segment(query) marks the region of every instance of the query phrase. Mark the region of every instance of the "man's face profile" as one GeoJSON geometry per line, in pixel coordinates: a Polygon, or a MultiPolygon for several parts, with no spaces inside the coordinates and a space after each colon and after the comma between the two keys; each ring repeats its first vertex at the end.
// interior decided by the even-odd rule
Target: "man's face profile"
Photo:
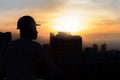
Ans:
{"type": "Polygon", "coordinates": [[[36,38],[37,40],[37,36],[38,30],[37,32],[36,27],[35,27],[30,30],[31,38],[35,40],[36,38]]]}

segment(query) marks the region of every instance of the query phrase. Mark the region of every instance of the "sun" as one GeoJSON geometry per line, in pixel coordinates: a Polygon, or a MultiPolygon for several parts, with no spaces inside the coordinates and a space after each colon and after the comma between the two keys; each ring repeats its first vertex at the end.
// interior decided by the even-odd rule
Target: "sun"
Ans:
{"type": "Polygon", "coordinates": [[[54,20],[55,26],[54,24],[54,29],[57,31],[61,31],[74,33],[83,29],[84,27],[83,28],[83,23],[77,16],[69,15],[70,16],[66,16],[60,17],[54,20]]]}

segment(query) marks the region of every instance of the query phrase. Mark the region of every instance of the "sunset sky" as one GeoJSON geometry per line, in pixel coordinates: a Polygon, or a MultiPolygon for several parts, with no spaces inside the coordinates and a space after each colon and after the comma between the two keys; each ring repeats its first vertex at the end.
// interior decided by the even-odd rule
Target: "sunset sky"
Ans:
{"type": "Polygon", "coordinates": [[[16,24],[18,19],[22,16],[25,15],[29,15],[33,17],[36,21],[36,22],[41,24],[40,28],[39,26],[38,29],[39,34],[38,39],[38,41],[42,43],[48,43],[49,41],[49,36],[50,32],[52,32],[56,34],[59,31],[68,31],[72,33],[74,35],[80,35],[84,38],[83,39],[84,46],[89,46],[93,44],[94,43],[98,44],[107,43],[110,48],[115,49],[120,49],[120,0],[0,0],[0,32],[5,32],[7,31],[12,32],[13,36],[13,38],[19,37],[19,32],[16,28],[16,24]]]}

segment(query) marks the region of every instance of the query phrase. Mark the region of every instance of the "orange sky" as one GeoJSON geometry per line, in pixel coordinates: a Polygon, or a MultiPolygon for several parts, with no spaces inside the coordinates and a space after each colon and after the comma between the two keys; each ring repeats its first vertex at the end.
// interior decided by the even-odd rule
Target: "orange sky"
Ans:
{"type": "MultiPolygon", "coordinates": [[[[120,0],[0,0],[0,8],[1,12],[0,19],[0,31],[3,32],[9,31],[12,32],[13,36],[14,39],[16,36],[19,37],[19,32],[16,28],[16,24],[18,19],[22,16],[25,15],[29,15],[34,17],[36,21],[37,22],[42,24],[40,25],[42,26],[38,27],[39,36],[38,37],[38,41],[42,43],[48,43],[49,39],[49,33],[51,32],[56,33],[59,31],[70,31],[75,35],[81,35],[83,38],[84,42],[89,43],[91,43],[88,41],[99,43],[106,42],[119,42],[120,39],[118,38],[119,36],[116,37],[116,35],[120,35],[120,23],[119,8],[120,0]],[[114,37],[114,41],[112,38],[112,37],[114,37]],[[111,37],[108,35],[112,35],[111,37]],[[101,37],[104,36],[106,37],[101,37]]],[[[120,48],[120,47],[117,46],[117,48],[120,48]]]]}

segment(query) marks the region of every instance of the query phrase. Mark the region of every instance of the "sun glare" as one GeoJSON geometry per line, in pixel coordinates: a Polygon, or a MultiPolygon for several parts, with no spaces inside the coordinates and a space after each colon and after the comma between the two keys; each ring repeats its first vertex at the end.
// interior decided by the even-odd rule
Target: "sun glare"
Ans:
{"type": "Polygon", "coordinates": [[[56,31],[62,31],[74,33],[83,29],[84,27],[82,22],[78,17],[74,16],[63,16],[65,17],[61,17],[54,20],[55,23],[54,28],[56,31]]]}

